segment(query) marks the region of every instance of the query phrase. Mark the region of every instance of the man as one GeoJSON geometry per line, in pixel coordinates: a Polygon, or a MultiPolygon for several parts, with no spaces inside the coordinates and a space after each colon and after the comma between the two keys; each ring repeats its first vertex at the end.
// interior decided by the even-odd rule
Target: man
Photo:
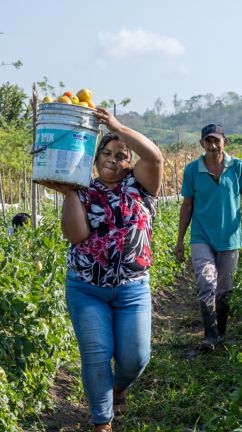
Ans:
{"type": "Polygon", "coordinates": [[[202,138],[199,142],[205,151],[197,160],[190,163],[185,169],[182,187],[182,195],[184,199],[180,213],[178,241],[175,250],[175,255],[180,262],[184,261],[184,250],[183,239],[192,218],[191,235],[191,246],[192,260],[195,271],[198,297],[200,305],[206,341],[200,345],[200,351],[210,351],[218,343],[222,342],[225,336],[226,324],[229,307],[228,301],[233,289],[233,277],[238,259],[238,250],[241,246],[240,197],[242,190],[242,161],[228,155],[224,150],[227,143],[222,126],[210,124],[202,129],[202,138]]]}

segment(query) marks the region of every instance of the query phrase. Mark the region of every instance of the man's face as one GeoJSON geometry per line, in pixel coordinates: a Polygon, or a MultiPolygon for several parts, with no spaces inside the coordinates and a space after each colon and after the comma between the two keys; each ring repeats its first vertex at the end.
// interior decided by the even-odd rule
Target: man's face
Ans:
{"type": "Polygon", "coordinates": [[[223,150],[227,143],[227,139],[226,138],[222,138],[220,139],[213,136],[209,136],[204,140],[200,140],[200,143],[201,145],[205,150],[207,154],[215,158],[220,157],[222,154],[223,150]]]}

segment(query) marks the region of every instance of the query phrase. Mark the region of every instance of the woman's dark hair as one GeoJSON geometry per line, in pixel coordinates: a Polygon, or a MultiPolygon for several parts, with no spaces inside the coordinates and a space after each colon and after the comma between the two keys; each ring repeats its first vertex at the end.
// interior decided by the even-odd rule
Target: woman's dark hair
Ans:
{"type": "MultiPolygon", "coordinates": [[[[118,135],[114,133],[110,132],[103,136],[98,146],[95,158],[95,163],[96,163],[100,154],[101,150],[103,150],[106,145],[113,140],[121,141],[118,135]]],[[[134,159],[134,152],[125,144],[129,151],[130,155],[130,162],[132,163],[134,159]]]]}
{"type": "Polygon", "coordinates": [[[25,213],[19,213],[13,217],[12,221],[12,225],[15,229],[16,232],[16,228],[20,227],[18,226],[23,226],[23,224],[28,224],[28,219],[31,219],[31,216],[29,214],[25,213]]]}

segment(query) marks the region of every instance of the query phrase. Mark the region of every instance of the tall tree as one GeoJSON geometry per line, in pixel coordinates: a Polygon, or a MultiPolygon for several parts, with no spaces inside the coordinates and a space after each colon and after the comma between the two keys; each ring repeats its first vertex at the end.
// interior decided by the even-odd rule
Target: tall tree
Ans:
{"type": "Polygon", "coordinates": [[[226,103],[231,104],[239,103],[240,102],[240,98],[238,94],[235,92],[227,92],[227,100],[228,102],[226,103]]]}
{"type": "Polygon", "coordinates": [[[20,126],[25,119],[26,121],[30,114],[30,110],[29,103],[26,103],[27,99],[27,95],[25,94],[23,89],[18,87],[18,85],[12,85],[8,82],[0,87],[0,116],[4,121],[8,123],[12,121],[15,122],[15,126],[20,126]]]}
{"type": "Polygon", "coordinates": [[[208,93],[204,95],[204,98],[206,102],[206,106],[207,108],[211,108],[214,105],[215,101],[215,97],[212,93],[208,93]]]}
{"type": "Polygon", "coordinates": [[[175,113],[178,114],[180,113],[182,106],[183,100],[178,98],[177,94],[176,93],[173,97],[173,104],[175,113]]]}
{"type": "Polygon", "coordinates": [[[162,101],[160,97],[154,102],[154,107],[156,111],[158,116],[160,116],[162,111],[165,107],[165,105],[163,101],[162,101]]]}
{"type": "Polygon", "coordinates": [[[202,108],[202,103],[203,95],[199,95],[195,96],[192,96],[191,99],[194,111],[195,110],[199,110],[197,109],[202,108]]]}

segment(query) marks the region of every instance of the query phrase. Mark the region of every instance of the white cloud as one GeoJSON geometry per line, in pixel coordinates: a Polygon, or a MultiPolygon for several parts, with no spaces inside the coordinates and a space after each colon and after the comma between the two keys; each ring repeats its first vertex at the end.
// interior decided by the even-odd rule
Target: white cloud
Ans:
{"type": "Polygon", "coordinates": [[[165,36],[161,36],[156,33],[152,33],[141,29],[137,29],[133,31],[122,29],[119,33],[115,34],[113,33],[103,32],[99,33],[98,39],[99,51],[102,56],[119,60],[129,57],[145,57],[151,54],[159,55],[174,56],[172,57],[184,55],[185,47],[176,39],[165,36]]]}

